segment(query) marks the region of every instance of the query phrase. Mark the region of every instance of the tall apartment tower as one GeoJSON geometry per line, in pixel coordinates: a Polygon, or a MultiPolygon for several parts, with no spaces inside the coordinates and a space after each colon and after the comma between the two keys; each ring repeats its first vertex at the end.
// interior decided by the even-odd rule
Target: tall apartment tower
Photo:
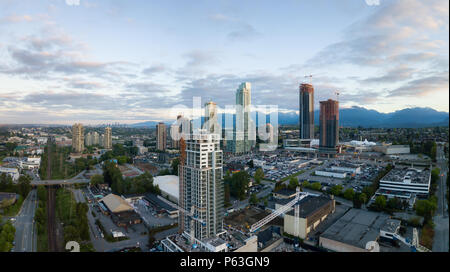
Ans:
{"type": "Polygon", "coordinates": [[[157,150],[161,150],[162,151],[166,150],[167,132],[166,125],[162,122],[161,122],[157,124],[156,129],[157,127],[156,136],[157,143],[156,146],[157,150]]]}
{"type": "Polygon", "coordinates": [[[93,139],[92,132],[90,132],[86,134],[85,137],[85,146],[92,146],[93,144],[93,139]]]}
{"type": "Polygon", "coordinates": [[[203,129],[205,129],[210,133],[219,134],[219,127],[217,111],[217,104],[211,101],[205,104],[205,111],[203,129]]]}
{"type": "Polygon", "coordinates": [[[199,220],[193,220],[189,215],[181,214],[182,218],[180,219],[182,231],[199,240],[210,238],[215,236],[223,231],[224,203],[223,162],[223,155],[220,149],[220,138],[219,134],[211,134],[204,130],[199,130],[188,136],[186,142],[186,148],[183,156],[184,164],[180,169],[180,201],[179,205],[182,209],[193,212],[194,217],[199,220]]]}
{"type": "Polygon", "coordinates": [[[228,151],[234,153],[246,153],[250,151],[256,144],[256,129],[254,124],[251,118],[251,84],[248,82],[243,82],[239,87],[236,92],[236,115],[233,137],[233,139],[228,146],[228,142],[227,144],[228,151]]]}
{"type": "Polygon", "coordinates": [[[339,102],[331,99],[326,100],[328,101],[320,101],[320,129],[319,150],[325,152],[332,153],[336,153],[336,148],[339,142],[339,102]]]}
{"type": "Polygon", "coordinates": [[[302,83],[299,88],[300,93],[299,94],[299,119],[300,139],[314,139],[314,87],[310,84],[302,83]]]}
{"type": "Polygon", "coordinates": [[[84,150],[84,129],[82,124],[79,124],[77,123],[73,125],[72,130],[72,146],[73,150],[77,153],[82,153],[84,150]]]}
{"type": "Polygon", "coordinates": [[[107,127],[105,128],[104,141],[104,148],[107,149],[112,149],[112,131],[111,127],[107,127]]]}

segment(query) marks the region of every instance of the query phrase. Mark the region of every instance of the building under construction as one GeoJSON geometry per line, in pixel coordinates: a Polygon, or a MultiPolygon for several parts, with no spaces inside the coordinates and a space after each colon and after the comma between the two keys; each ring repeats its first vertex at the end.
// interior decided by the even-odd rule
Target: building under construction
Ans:
{"type": "Polygon", "coordinates": [[[322,153],[334,154],[337,153],[337,146],[339,142],[339,102],[335,100],[329,99],[326,101],[320,101],[320,116],[319,129],[320,133],[319,144],[319,151],[322,153]]]}
{"type": "Polygon", "coordinates": [[[181,151],[180,166],[180,197],[179,205],[184,214],[180,216],[180,231],[189,235],[198,240],[202,240],[214,237],[223,231],[224,203],[223,169],[222,165],[223,161],[219,134],[211,134],[201,129],[199,132],[187,136],[186,143],[186,148],[182,143],[181,151]]]}
{"type": "Polygon", "coordinates": [[[314,89],[312,85],[306,83],[302,83],[299,88],[300,93],[299,94],[299,119],[300,139],[314,139],[314,89]]]}

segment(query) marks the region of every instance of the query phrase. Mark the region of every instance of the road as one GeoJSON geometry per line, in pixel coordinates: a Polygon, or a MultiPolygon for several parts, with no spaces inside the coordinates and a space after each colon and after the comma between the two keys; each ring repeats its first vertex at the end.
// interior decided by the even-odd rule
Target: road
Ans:
{"type": "Polygon", "coordinates": [[[436,214],[433,219],[435,226],[435,235],[433,241],[433,246],[432,250],[436,252],[449,252],[449,222],[447,202],[445,194],[446,194],[446,182],[448,171],[448,165],[441,145],[438,145],[436,155],[437,166],[439,167],[441,171],[436,194],[438,198],[438,205],[437,209],[436,214]]]}
{"type": "Polygon", "coordinates": [[[14,252],[36,252],[37,233],[34,222],[34,217],[37,206],[37,193],[36,189],[32,190],[24,201],[21,209],[19,213],[15,218],[16,220],[14,224],[16,230],[15,237],[15,241],[14,252]]]}

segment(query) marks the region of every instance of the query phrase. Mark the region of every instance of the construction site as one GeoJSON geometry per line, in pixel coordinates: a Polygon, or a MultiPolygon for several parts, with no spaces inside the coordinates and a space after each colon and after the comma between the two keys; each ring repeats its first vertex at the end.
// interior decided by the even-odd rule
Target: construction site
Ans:
{"type": "MultiPolygon", "coordinates": [[[[252,225],[271,214],[271,212],[254,206],[250,206],[246,208],[232,213],[224,218],[224,224],[228,227],[239,230],[245,232],[249,232],[252,225]]],[[[273,225],[279,226],[283,226],[283,220],[281,217],[277,217],[267,224],[268,226],[273,225]]]]}

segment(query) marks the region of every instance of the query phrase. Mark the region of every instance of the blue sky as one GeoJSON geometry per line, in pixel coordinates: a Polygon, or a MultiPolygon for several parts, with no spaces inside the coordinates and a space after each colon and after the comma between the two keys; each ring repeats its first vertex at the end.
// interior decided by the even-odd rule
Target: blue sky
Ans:
{"type": "Polygon", "coordinates": [[[298,84],[305,80],[304,75],[312,74],[316,102],[335,97],[334,92],[339,89],[341,107],[360,106],[384,112],[389,112],[409,107],[430,107],[440,111],[449,111],[448,37],[449,33],[448,1],[434,0],[387,1],[383,0],[308,1],[302,0],[268,1],[247,0],[243,1],[213,0],[184,1],[66,0],[0,0],[0,123],[70,123],[77,121],[88,123],[104,123],[114,121],[130,123],[146,120],[171,120],[185,108],[192,107],[192,96],[201,96],[203,101],[214,100],[221,108],[234,104],[234,92],[242,81],[252,82],[252,101],[254,105],[277,105],[280,110],[298,111],[298,84]]]}

